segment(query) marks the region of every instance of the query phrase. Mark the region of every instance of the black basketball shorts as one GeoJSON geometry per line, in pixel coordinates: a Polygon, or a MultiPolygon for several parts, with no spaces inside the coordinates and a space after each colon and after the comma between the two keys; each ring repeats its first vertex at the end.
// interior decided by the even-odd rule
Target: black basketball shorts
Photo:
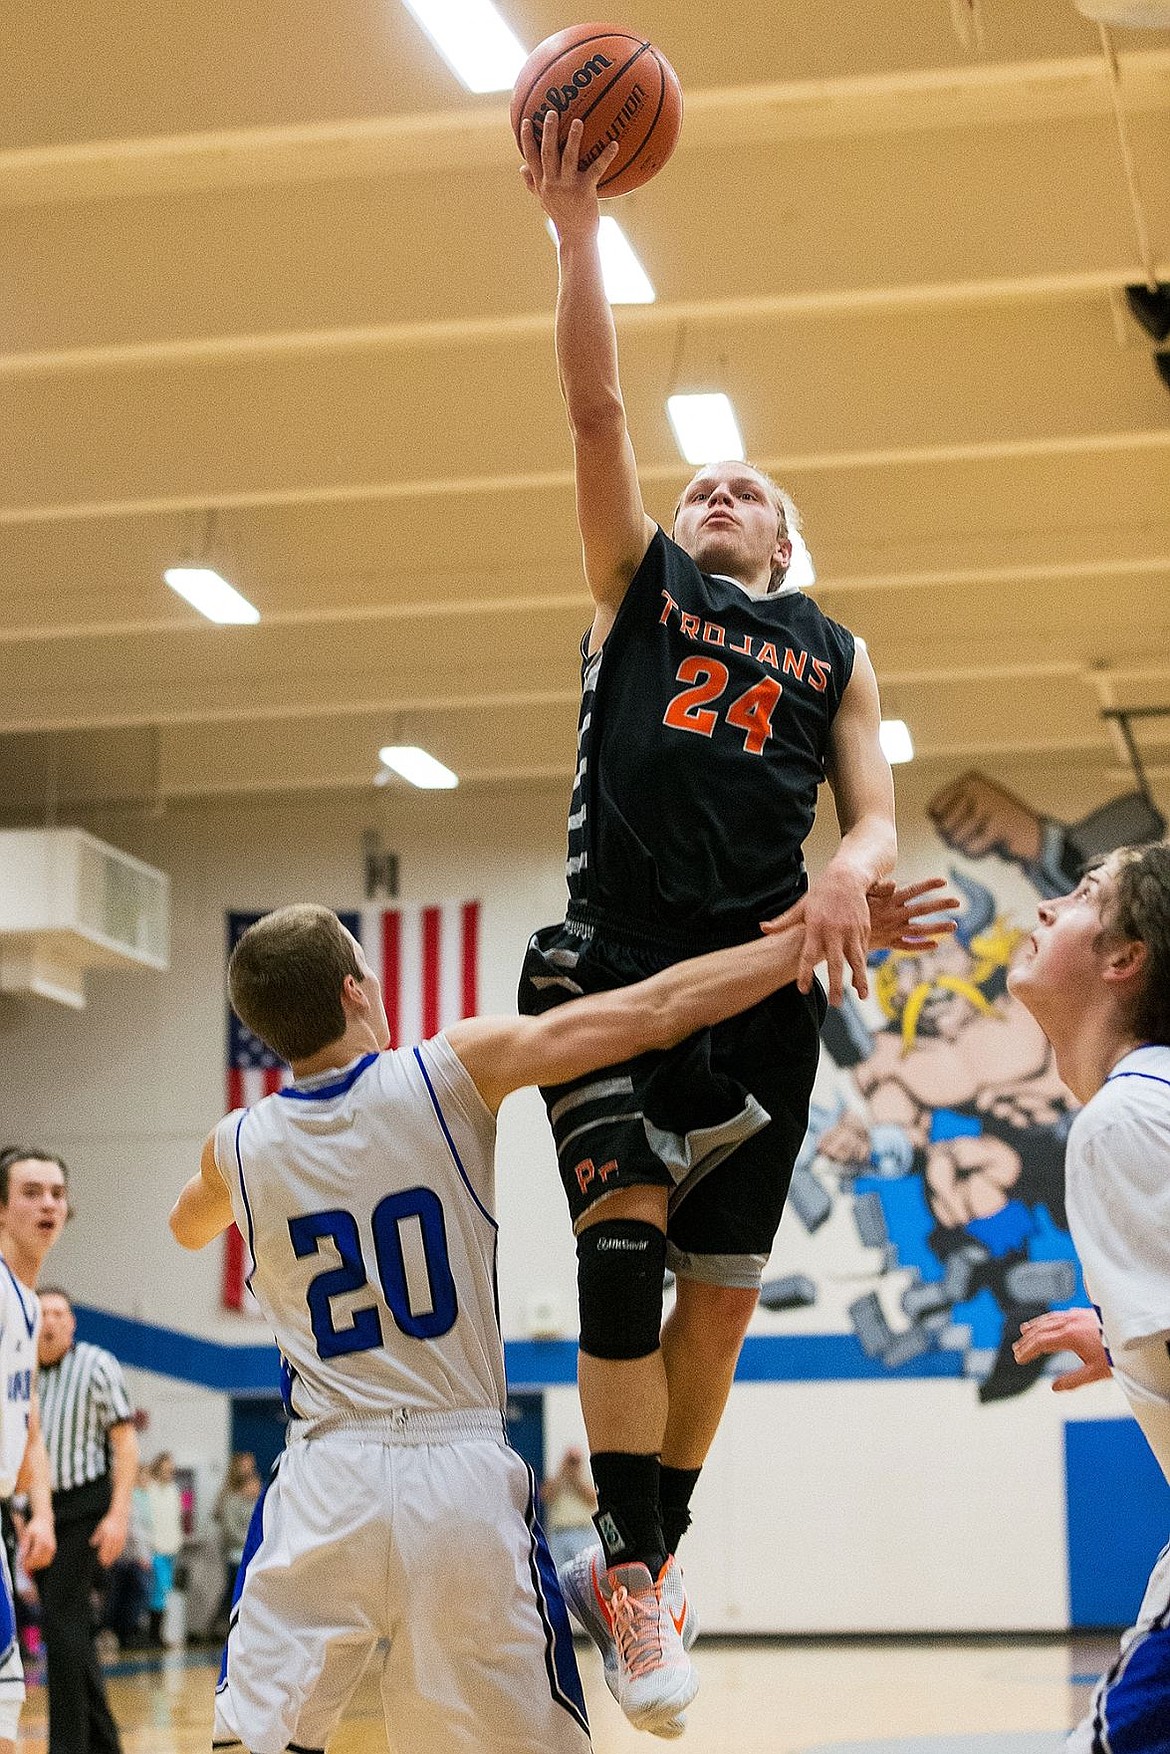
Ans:
{"type": "MultiPolygon", "coordinates": [[[[692,1035],[670,1050],[650,1053],[541,1091],[552,1126],[563,1183],[576,1231],[595,1203],[617,1190],[648,1184],[668,1187],[668,1266],[680,1276],[749,1289],[758,1287],[779,1225],[796,1157],[806,1133],[825,999],[818,984],[805,996],[792,984],[746,1012],[692,1035]]],[[[575,998],[632,984],[681,959],[679,949],[600,934],[589,926],[568,922],[540,930],[530,941],[520,979],[518,1009],[532,1016],[575,998]]]]}

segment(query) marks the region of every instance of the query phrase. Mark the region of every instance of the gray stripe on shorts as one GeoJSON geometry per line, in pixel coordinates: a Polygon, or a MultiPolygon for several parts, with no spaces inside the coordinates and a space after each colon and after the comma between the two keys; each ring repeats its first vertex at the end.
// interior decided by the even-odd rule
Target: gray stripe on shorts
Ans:
{"type": "Polygon", "coordinates": [[[645,1119],[641,1111],[631,1111],[604,1115],[581,1125],[563,1139],[558,1141],[558,1152],[564,1152],[571,1142],[589,1131],[601,1126],[612,1124],[616,1122],[635,1122],[645,1119]]]}
{"type": "Polygon", "coordinates": [[[697,1254],[683,1251],[667,1240],[667,1266],[678,1277],[692,1279],[722,1287],[758,1290],[769,1255],[697,1254]]]}
{"type": "Polygon", "coordinates": [[[677,1194],[672,1206],[745,1141],[764,1129],[772,1118],[755,1097],[749,1094],[743,1108],[728,1120],[712,1127],[696,1129],[682,1135],[659,1128],[649,1121],[644,1122],[647,1139],[652,1149],[667,1169],[676,1185],[677,1194]]]}
{"type": "Polygon", "coordinates": [[[549,1112],[549,1122],[554,1126],[563,1115],[575,1108],[591,1101],[604,1099],[621,1094],[630,1094],[633,1090],[633,1078],[626,1075],[596,1081],[568,1094],[557,1102],[549,1112]]]}
{"type": "Polygon", "coordinates": [[[554,987],[563,988],[575,996],[584,996],[584,990],[581,986],[566,975],[560,976],[543,976],[535,975],[529,977],[529,983],[534,989],[539,991],[554,987]]]}

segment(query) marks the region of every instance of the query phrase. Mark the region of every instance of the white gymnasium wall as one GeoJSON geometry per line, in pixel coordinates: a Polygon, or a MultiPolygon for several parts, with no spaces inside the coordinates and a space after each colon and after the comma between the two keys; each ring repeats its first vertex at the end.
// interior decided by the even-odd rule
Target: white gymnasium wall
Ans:
{"type": "MultiPolygon", "coordinates": [[[[223,918],[226,908],[262,908],[308,897],[351,907],[361,901],[361,831],[375,825],[400,856],[403,902],[479,897],[483,903],[483,1007],[508,1011],[528,931],[561,914],[564,786],[417,796],[396,793],[174,809],[160,821],[97,816],[82,825],[171,873],[173,962],[168,975],[91,975],[87,1009],[77,1014],[36,1001],[0,1001],[0,1049],[5,1073],[0,1135],[58,1148],[71,1164],[76,1215],[47,1270],[83,1303],[220,1341],[255,1343],[257,1324],[219,1309],[219,1247],[190,1256],[171,1242],[165,1216],[223,1102],[223,918]]],[[[1061,1444],[1065,1403],[1042,1386],[1009,1403],[981,1409],[969,1382],[863,1381],[739,1385],[700,1487],[687,1561],[710,1630],[930,1629],[1064,1626],[1067,1616],[1061,1444]]],[[[499,1157],[500,1291],[505,1335],[523,1336],[534,1301],[573,1331],[574,1255],[539,1101],[528,1092],[504,1106],[499,1157]]],[[[229,1436],[225,1398],[144,1373],[134,1373],[134,1391],[151,1416],[144,1452],[168,1446],[214,1490],[229,1436]]],[[[996,773],[1038,808],[1072,820],[1122,787],[1065,769],[996,773]]],[[[938,847],[925,831],[924,801],[948,775],[900,769],[901,871],[914,876],[939,865],[938,847]]],[[[573,1390],[548,1395],[549,1461],[579,1432],[573,1390]]],[[[1121,1400],[1108,1385],[1075,1398],[1075,1417],[1120,1414],[1121,1400]]],[[[813,868],[834,844],[829,800],[809,850],[813,868]]]]}

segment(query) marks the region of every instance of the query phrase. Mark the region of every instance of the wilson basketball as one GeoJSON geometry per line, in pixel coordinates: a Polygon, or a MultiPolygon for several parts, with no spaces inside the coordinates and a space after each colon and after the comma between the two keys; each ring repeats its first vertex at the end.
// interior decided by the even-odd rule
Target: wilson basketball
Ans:
{"type": "Polygon", "coordinates": [[[677,143],[682,123],[682,93],[676,74],[662,53],[642,37],[610,23],[572,26],[547,38],[532,52],[517,78],[511,105],[511,123],[518,140],[523,117],[531,119],[538,140],[545,125],[555,125],[562,146],[574,118],[583,121],[581,166],[592,163],[614,139],[620,150],[597,189],[600,196],[615,196],[641,186],[662,168],[677,143]]]}

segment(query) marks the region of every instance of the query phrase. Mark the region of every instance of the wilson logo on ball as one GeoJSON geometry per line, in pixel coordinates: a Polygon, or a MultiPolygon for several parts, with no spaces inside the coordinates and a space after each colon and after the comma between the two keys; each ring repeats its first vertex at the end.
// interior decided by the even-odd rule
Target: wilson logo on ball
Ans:
{"type": "Polygon", "coordinates": [[[570,27],[546,39],[532,52],[515,81],[509,117],[519,144],[524,119],[529,120],[536,144],[552,133],[563,148],[571,124],[580,120],[579,163],[583,171],[598,162],[612,141],[618,147],[596,186],[601,197],[622,194],[648,181],[666,163],[680,135],[683,101],[677,77],[663,53],[639,34],[610,23],[588,23],[570,27]]]}
{"type": "Polygon", "coordinates": [[[571,74],[571,82],[558,86],[549,86],[544,95],[546,101],[532,113],[532,124],[535,132],[539,136],[543,122],[553,112],[560,118],[577,98],[580,92],[586,90],[600,73],[612,67],[613,63],[604,55],[596,54],[571,74]]]}

